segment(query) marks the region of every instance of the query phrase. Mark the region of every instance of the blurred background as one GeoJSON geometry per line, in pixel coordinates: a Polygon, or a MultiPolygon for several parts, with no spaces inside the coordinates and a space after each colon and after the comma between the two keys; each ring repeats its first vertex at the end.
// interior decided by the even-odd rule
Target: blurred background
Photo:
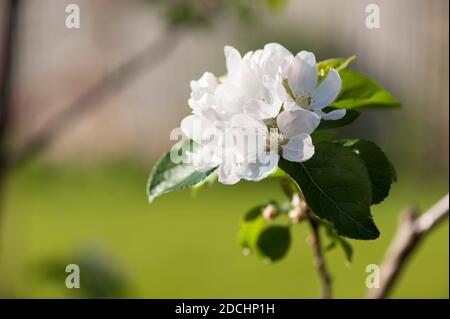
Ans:
{"type": "MultiPolygon", "coordinates": [[[[304,49],[314,52],[318,60],[355,54],[357,58],[351,67],[378,81],[403,104],[400,109],[365,112],[357,122],[339,131],[339,136],[367,138],[379,144],[397,167],[399,178],[386,201],[374,207],[373,215],[382,233],[377,241],[354,241],[354,263],[346,265],[342,251],[334,250],[326,255],[334,282],[334,295],[339,298],[361,298],[365,292],[365,265],[380,262],[395,232],[399,213],[407,206],[414,205],[424,210],[448,192],[449,92],[449,4],[447,0],[370,0],[266,0],[262,1],[178,0],[167,1],[135,0],[21,0],[15,12],[9,11],[9,0],[0,2],[0,67],[10,89],[0,96],[3,110],[8,104],[8,112],[0,112],[0,144],[4,158],[7,149],[17,150],[24,160],[13,167],[0,163],[0,297],[43,297],[214,298],[317,298],[318,288],[310,251],[305,241],[309,230],[304,224],[294,228],[294,243],[285,259],[269,266],[255,256],[243,257],[236,240],[240,216],[250,208],[271,198],[283,198],[276,181],[268,180],[258,183],[241,182],[233,187],[216,184],[195,194],[185,191],[169,194],[148,205],[145,189],[148,175],[157,158],[171,146],[169,134],[188,113],[189,81],[199,78],[205,70],[220,75],[225,71],[223,47],[230,44],[243,52],[260,48],[267,42],[279,42],[294,52],[304,49]],[[65,285],[65,266],[74,263],[81,267],[81,289],[67,289],[65,285]],[[86,97],[71,104],[121,65],[126,66],[104,86],[99,98],[86,97]],[[72,2],[80,7],[80,29],[65,27],[66,6],[72,2]],[[366,29],[366,5],[376,3],[380,9],[380,29],[366,29]],[[8,55],[8,24],[13,14],[15,23],[14,44],[8,55]],[[35,139],[50,128],[51,138],[35,139]],[[30,140],[39,152],[19,152],[29,149],[30,140]]],[[[449,270],[448,220],[425,239],[413,256],[392,295],[396,298],[449,298],[449,270]]]]}

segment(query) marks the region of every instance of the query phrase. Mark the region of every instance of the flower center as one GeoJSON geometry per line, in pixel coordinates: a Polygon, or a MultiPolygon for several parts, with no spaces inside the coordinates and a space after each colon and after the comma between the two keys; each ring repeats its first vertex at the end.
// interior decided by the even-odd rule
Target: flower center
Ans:
{"type": "Polygon", "coordinates": [[[308,108],[311,103],[312,99],[310,95],[306,94],[303,94],[296,97],[295,101],[299,106],[304,108],[308,108]]]}

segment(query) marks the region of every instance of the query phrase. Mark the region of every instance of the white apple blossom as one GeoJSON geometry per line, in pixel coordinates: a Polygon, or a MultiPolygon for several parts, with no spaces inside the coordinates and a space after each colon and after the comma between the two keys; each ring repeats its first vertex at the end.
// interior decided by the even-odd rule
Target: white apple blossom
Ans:
{"type": "MultiPolygon", "coordinates": [[[[233,184],[242,179],[257,181],[267,177],[276,169],[280,156],[290,161],[302,162],[308,160],[315,153],[310,135],[319,124],[322,114],[316,104],[295,106],[296,100],[279,93],[285,78],[298,94],[300,100],[303,95],[316,92],[312,89],[307,91],[296,90],[301,86],[310,82],[316,84],[317,77],[309,79],[310,74],[304,75],[305,67],[290,52],[279,44],[272,43],[267,45],[262,50],[246,53],[243,58],[236,49],[226,46],[224,50],[226,60],[227,74],[219,78],[207,72],[198,80],[191,82],[191,96],[188,103],[193,113],[181,121],[181,128],[184,134],[202,147],[192,157],[194,166],[199,171],[205,172],[217,167],[219,181],[225,184],[233,184]]],[[[313,95],[324,99],[323,94],[330,94],[322,84],[316,89],[323,95],[313,95]]]]}
{"type": "Polygon", "coordinates": [[[316,60],[313,53],[305,51],[301,51],[292,59],[287,71],[287,81],[288,87],[286,87],[286,81],[279,86],[280,98],[283,100],[285,109],[298,109],[299,107],[313,111],[325,120],[336,120],[342,118],[346,113],[345,109],[334,110],[328,113],[321,111],[333,102],[336,98],[340,91],[342,82],[337,71],[333,69],[330,69],[325,79],[317,85],[318,79],[316,60]]]}
{"type": "Polygon", "coordinates": [[[286,76],[288,68],[289,68],[291,61],[294,57],[291,52],[279,44],[275,43],[269,43],[264,46],[264,49],[257,50],[253,52],[248,52],[243,58],[244,61],[249,61],[253,68],[257,68],[263,73],[264,80],[269,81],[277,80],[281,78],[282,79],[286,76]]]}

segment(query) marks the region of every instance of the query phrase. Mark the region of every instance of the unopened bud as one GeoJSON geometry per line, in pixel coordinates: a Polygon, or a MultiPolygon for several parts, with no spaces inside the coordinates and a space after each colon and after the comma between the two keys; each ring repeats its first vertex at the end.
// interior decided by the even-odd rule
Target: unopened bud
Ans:
{"type": "Polygon", "coordinates": [[[300,194],[295,194],[292,196],[292,200],[291,202],[294,207],[295,207],[299,206],[302,201],[299,195],[300,194]]]}
{"type": "Polygon", "coordinates": [[[295,207],[295,208],[290,211],[289,211],[288,215],[290,219],[291,219],[293,223],[298,223],[300,221],[302,213],[301,209],[299,207],[295,207]]]}
{"type": "Polygon", "coordinates": [[[277,211],[276,207],[274,205],[270,204],[268,204],[264,209],[262,212],[264,219],[269,220],[273,218],[276,215],[277,211]]]}
{"type": "Polygon", "coordinates": [[[304,219],[306,216],[306,212],[308,208],[308,207],[306,203],[298,194],[294,194],[292,200],[291,204],[292,202],[293,209],[289,211],[288,215],[292,221],[293,223],[297,223],[304,219]]]}

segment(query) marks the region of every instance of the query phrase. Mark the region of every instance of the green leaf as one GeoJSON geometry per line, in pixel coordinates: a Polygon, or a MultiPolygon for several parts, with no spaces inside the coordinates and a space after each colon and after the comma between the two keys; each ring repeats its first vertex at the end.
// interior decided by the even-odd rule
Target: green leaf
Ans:
{"type": "Polygon", "coordinates": [[[317,70],[319,78],[319,80],[324,78],[332,68],[339,72],[340,72],[346,68],[350,63],[356,59],[356,55],[354,55],[347,58],[334,58],[321,61],[317,63],[317,70]]]}
{"type": "Polygon", "coordinates": [[[377,204],[383,201],[388,195],[392,184],[396,179],[396,174],[393,166],[381,149],[375,143],[368,141],[355,139],[357,140],[342,140],[338,142],[351,149],[359,155],[364,162],[368,171],[372,187],[372,204],[377,204]]]}
{"type": "MultiPolygon", "coordinates": [[[[213,170],[205,173],[197,172],[194,168],[192,164],[180,162],[181,163],[175,163],[171,160],[170,151],[162,157],[154,167],[149,177],[147,189],[148,198],[150,203],[157,197],[165,193],[169,192],[194,186],[204,180],[213,170]]],[[[192,141],[184,141],[177,143],[174,147],[174,152],[175,152],[182,157],[186,156],[186,150],[192,150],[195,146],[192,141]]]]}
{"type": "MultiPolygon", "coordinates": [[[[359,112],[355,110],[346,110],[346,115],[342,118],[338,120],[324,120],[322,119],[317,129],[321,130],[325,129],[329,129],[336,128],[348,125],[355,121],[360,115],[360,112],[359,112]]],[[[334,108],[328,107],[324,109],[326,113],[330,111],[334,110],[334,108]]]]}
{"type": "Polygon", "coordinates": [[[262,213],[262,209],[266,206],[264,205],[260,205],[253,208],[246,213],[242,219],[240,223],[239,231],[238,236],[238,244],[242,247],[243,253],[247,255],[255,250],[256,247],[256,243],[265,223],[262,213]]]}
{"type": "Polygon", "coordinates": [[[340,74],[342,81],[342,85],[341,90],[336,100],[331,105],[332,107],[337,108],[354,109],[364,107],[376,108],[383,107],[395,107],[401,104],[388,92],[383,89],[375,82],[356,72],[347,70],[342,70],[340,74]]]}
{"type": "Polygon", "coordinates": [[[197,184],[193,186],[192,187],[192,192],[194,195],[201,191],[202,190],[208,187],[210,187],[216,183],[218,179],[218,170],[215,170],[209,174],[206,178],[197,184]]]}
{"type": "Polygon", "coordinates": [[[337,137],[337,133],[335,129],[326,129],[321,130],[315,130],[311,135],[312,140],[314,145],[321,142],[327,141],[331,141],[336,139],[337,137]]]}
{"type": "Polygon", "coordinates": [[[336,235],[336,236],[324,250],[329,251],[335,248],[339,245],[342,249],[344,253],[345,259],[345,261],[349,264],[353,263],[352,262],[353,254],[353,249],[350,243],[342,237],[336,235]]]}
{"type": "Polygon", "coordinates": [[[264,257],[267,261],[272,262],[279,260],[285,256],[287,252],[290,245],[291,237],[289,228],[285,226],[276,225],[274,226],[270,226],[264,229],[260,235],[257,241],[257,245],[259,254],[264,257]]]}
{"type": "Polygon", "coordinates": [[[350,243],[342,237],[338,236],[337,238],[338,242],[343,250],[347,262],[350,263],[352,262],[353,254],[353,249],[350,243]]]}
{"type": "Polygon", "coordinates": [[[334,248],[338,245],[341,247],[344,253],[347,264],[352,262],[353,254],[353,249],[350,243],[346,240],[340,236],[337,235],[334,231],[331,224],[327,222],[321,222],[320,224],[324,226],[328,237],[330,240],[330,242],[324,250],[328,251],[334,248]]]}
{"type": "Polygon", "coordinates": [[[331,222],[338,235],[344,236],[355,239],[374,239],[379,236],[379,232],[373,220],[370,212],[371,196],[371,185],[368,173],[363,161],[350,149],[336,143],[323,142],[316,145],[314,157],[303,163],[290,162],[280,158],[279,166],[299,185],[307,203],[316,215],[331,222]]]}
{"type": "MultiPolygon", "coordinates": [[[[317,70],[319,78],[319,82],[325,78],[329,71],[332,68],[339,72],[342,82],[342,87],[339,95],[331,107],[338,108],[353,109],[363,107],[369,107],[373,108],[380,107],[390,107],[399,106],[400,104],[392,95],[375,82],[360,74],[346,69],[351,62],[356,59],[355,55],[348,58],[338,58],[328,59],[317,63],[317,70]]],[[[346,125],[353,121],[348,122],[343,125],[346,125]]]]}
{"type": "Polygon", "coordinates": [[[392,180],[393,182],[397,182],[398,178],[397,172],[393,164],[390,161],[390,169],[392,180]]]}

